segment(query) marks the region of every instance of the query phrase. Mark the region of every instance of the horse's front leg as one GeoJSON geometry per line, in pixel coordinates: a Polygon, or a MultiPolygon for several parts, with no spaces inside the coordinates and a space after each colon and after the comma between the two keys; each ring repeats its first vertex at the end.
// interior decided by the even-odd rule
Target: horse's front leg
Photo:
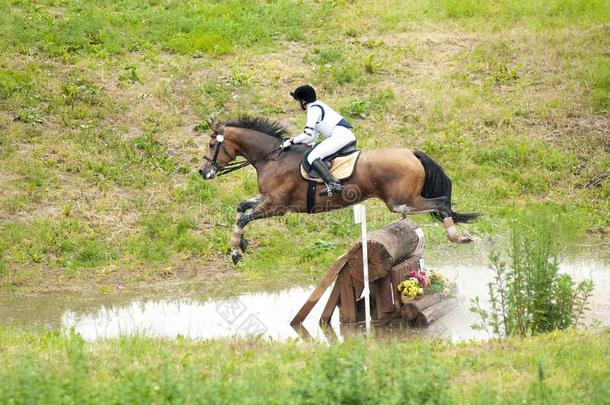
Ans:
{"type": "Polygon", "coordinates": [[[238,205],[237,208],[237,212],[239,213],[243,213],[257,205],[260,201],[261,201],[262,197],[261,195],[255,197],[241,201],[238,205]]]}
{"type": "MultiPolygon", "coordinates": [[[[239,203],[237,207],[237,212],[241,215],[238,215],[238,221],[241,216],[244,213],[255,206],[261,201],[262,197],[263,196],[259,196],[244,200],[239,203]]],[[[239,242],[239,247],[242,252],[245,253],[249,245],[248,241],[244,238],[242,233],[239,242]]]]}
{"type": "Polygon", "coordinates": [[[234,264],[238,263],[242,256],[240,249],[244,252],[247,247],[247,243],[243,237],[245,226],[252,221],[278,215],[284,211],[274,209],[271,203],[267,200],[260,197],[258,203],[253,207],[251,212],[247,213],[242,213],[238,218],[232,234],[230,243],[231,253],[231,257],[234,264]],[[246,243],[245,247],[242,241],[246,243]]]}

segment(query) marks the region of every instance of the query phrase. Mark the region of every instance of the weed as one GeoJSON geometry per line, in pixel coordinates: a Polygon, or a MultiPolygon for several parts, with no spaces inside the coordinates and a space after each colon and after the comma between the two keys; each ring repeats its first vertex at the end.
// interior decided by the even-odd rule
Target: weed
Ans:
{"type": "Polygon", "coordinates": [[[98,98],[99,88],[93,83],[85,79],[76,77],[62,86],[61,90],[64,102],[67,105],[73,105],[78,102],[84,102],[93,105],[98,104],[98,98]]]}
{"type": "Polygon", "coordinates": [[[157,141],[155,136],[151,133],[147,133],[134,139],[129,147],[126,151],[128,159],[133,163],[138,164],[143,164],[150,167],[168,172],[174,172],[174,163],[172,158],[168,155],[167,148],[157,141]]]}
{"type": "Polygon", "coordinates": [[[16,93],[23,93],[28,91],[33,87],[35,82],[30,74],[17,71],[0,69],[0,100],[4,100],[10,98],[16,93]]]}
{"type": "Polygon", "coordinates": [[[381,64],[375,61],[375,58],[373,54],[370,54],[365,61],[363,65],[364,65],[364,69],[366,73],[371,74],[378,72],[381,66],[381,64]]]}
{"type": "Polygon", "coordinates": [[[301,253],[299,261],[304,262],[311,261],[316,259],[323,255],[324,252],[334,249],[338,243],[321,239],[317,239],[313,244],[304,248],[301,253]]]}
{"type": "Polygon", "coordinates": [[[529,227],[515,225],[512,231],[510,261],[508,266],[496,251],[490,257],[496,280],[488,285],[491,310],[483,309],[478,297],[474,299],[471,310],[481,317],[483,323],[472,326],[478,329],[484,329],[495,336],[530,336],[545,332],[577,326],[588,304],[593,287],[591,279],[576,284],[568,274],[559,274],[557,252],[553,237],[555,221],[542,215],[540,224],[536,225],[530,223],[529,227]]]}
{"type": "Polygon", "coordinates": [[[28,109],[19,113],[13,120],[21,122],[28,124],[39,124],[43,123],[43,119],[38,111],[34,109],[28,109]]]}
{"type": "Polygon", "coordinates": [[[124,84],[122,85],[128,84],[139,83],[143,82],[137,70],[137,66],[130,65],[125,68],[123,72],[119,76],[119,83],[124,84]]]}
{"type": "Polygon", "coordinates": [[[361,118],[363,119],[368,117],[370,113],[370,102],[366,100],[354,100],[341,109],[341,113],[349,117],[354,118],[361,118]]]}
{"type": "Polygon", "coordinates": [[[339,85],[344,84],[357,82],[361,78],[361,74],[360,70],[357,65],[349,63],[339,65],[331,69],[331,76],[334,82],[339,85]]]}
{"type": "Polygon", "coordinates": [[[0,157],[2,158],[6,158],[10,156],[14,153],[15,149],[7,133],[2,130],[0,130],[0,157]]]}
{"type": "Polygon", "coordinates": [[[238,69],[235,68],[230,71],[231,76],[231,80],[237,85],[244,86],[242,85],[247,85],[250,80],[252,79],[253,75],[253,73],[248,72],[244,72],[238,69]]]}

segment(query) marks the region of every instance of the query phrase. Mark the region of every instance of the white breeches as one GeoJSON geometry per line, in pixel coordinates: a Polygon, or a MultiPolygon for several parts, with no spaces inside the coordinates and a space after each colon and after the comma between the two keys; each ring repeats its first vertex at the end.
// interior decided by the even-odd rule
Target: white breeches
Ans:
{"type": "Polygon", "coordinates": [[[342,148],[356,140],[354,135],[351,130],[342,126],[336,126],[333,130],[331,136],[314,147],[313,151],[309,154],[307,159],[310,164],[318,158],[324,158],[338,151],[342,148]]]}

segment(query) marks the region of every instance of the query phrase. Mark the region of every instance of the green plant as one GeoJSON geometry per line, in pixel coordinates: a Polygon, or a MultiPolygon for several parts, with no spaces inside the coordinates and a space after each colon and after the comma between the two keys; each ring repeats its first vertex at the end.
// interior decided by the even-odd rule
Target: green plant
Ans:
{"type": "Polygon", "coordinates": [[[39,124],[43,123],[43,122],[42,118],[37,110],[33,109],[28,109],[19,113],[14,119],[16,121],[22,122],[28,124],[39,124]]]}
{"type": "Polygon", "coordinates": [[[97,103],[98,99],[99,88],[93,83],[85,79],[80,78],[76,78],[62,85],[61,91],[66,105],[72,105],[78,102],[84,102],[92,105],[97,103]]]}
{"type": "Polygon", "coordinates": [[[372,74],[378,72],[381,67],[381,64],[375,61],[375,59],[374,54],[370,54],[363,63],[366,73],[372,74]]]}
{"type": "Polygon", "coordinates": [[[132,84],[137,82],[141,84],[142,80],[137,70],[137,66],[131,65],[126,67],[125,67],[123,72],[119,75],[119,82],[122,84],[132,84]]]}
{"type": "Polygon", "coordinates": [[[4,260],[4,248],[0,243],[0,280],[7,272],[7,268],[6,264],[4,260]]]}
{"type": "Polygon", "coordinates": [[[14,147],[8,135],[5,131],[1,130],[0,131],[0,157],[4,158],[8,157],[14,153],[14,147]]]}
{"type": "Polygon", "coordinates": [[[370,113],[370,102],[366,100],[355,100],[351,102],[346,106],[341,109],[341,113],[349,117],[354,118],[363,118],[363,119],[368,117],[370,113]]]}
{"type": "Polygon", "coordinates": [[[577,326],[583,314],[588,308],[588,304],[593,288],[593,281],[586,280],[576,284],[569,275],[559,273],[559,258],[552,234],[554,227],[553,220],[548,217],[542,217],[539,224],[527,227],[515,224],[512,229],[509,265],[504,261],[498,252],[492,252],[490,257],[495,275],[494,281],[487,285],[491,309],[484,309],[478,296],[472,300],[471,311],[481,316],[481,323],[472,326],[476,329],[485,330],[492,335],[499,337],[506,336],[530,336],[540,333],[577,326]]]}
{"type": "Polygon", "coordinates": [[[359,81],[361,74],[360,68],[356,64],[347,63],[339,66],[333,67],[331,70],[331,76],[334,82],[338,84],[342,84],[353,83],[359,81]]]}
{"type": "Polygon", "coordinates": [[[31,76],[23,72],[0,69],[0,100],[7,99],[13,96],[13,94],[30,90],[33,87],[34,81],[31,76]]]}

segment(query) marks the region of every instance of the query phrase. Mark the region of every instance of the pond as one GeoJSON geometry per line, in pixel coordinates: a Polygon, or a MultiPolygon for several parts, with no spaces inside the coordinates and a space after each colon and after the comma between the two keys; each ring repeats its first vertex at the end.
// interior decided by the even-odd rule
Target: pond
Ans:
{"type": "MultiPolygon", "coordinates": [[[[0,301],[0,324],[18,325],[24,327],[42,327],[67,331],[72,328],[86,339],[91,340],[136,334],[157,337],[173,338],[180,336],[203,339],[237,336],[258,335],[278,340],[310,336],[316,339],[326,340],[364,333],[363,325],[350,326],[339,325],[337,312],[333,317],[330,328],[321,328],[317,323],[329,292],[324,295],[301,328],[294,329],[288,324],[315,287],[311,285],[230,295],[206,288],[167,292],[133,291],[102,295],[78,293],[51,293],[28,296],[3,297],[0,301]]],[[[435,261],[426,265],[445,274],[457,284],[457,301],[455,307],[440,319],[426,328],[410,328],[400,323],[373,326],[373,333],[377,336],[408,337],[419,336],[438,337],[454,341],[487,338],[486,332],[472,330],[471,325],[479,319],[469,311],[471,299],[479,295],[484,303],[487,296],[487,284],[493,277],[485,256],[470,255],[459,259],[459,263],[451,263],[451,257],[436,257],[435,261]]],[[[607,260],[577,254],[570,256],[560,264],[560,270],[573,276],[574,280],[593,279],[595,287],[591,303],[591,311],[586,314],[585,322],[610,326],[610,265],[607,260]]]]}

